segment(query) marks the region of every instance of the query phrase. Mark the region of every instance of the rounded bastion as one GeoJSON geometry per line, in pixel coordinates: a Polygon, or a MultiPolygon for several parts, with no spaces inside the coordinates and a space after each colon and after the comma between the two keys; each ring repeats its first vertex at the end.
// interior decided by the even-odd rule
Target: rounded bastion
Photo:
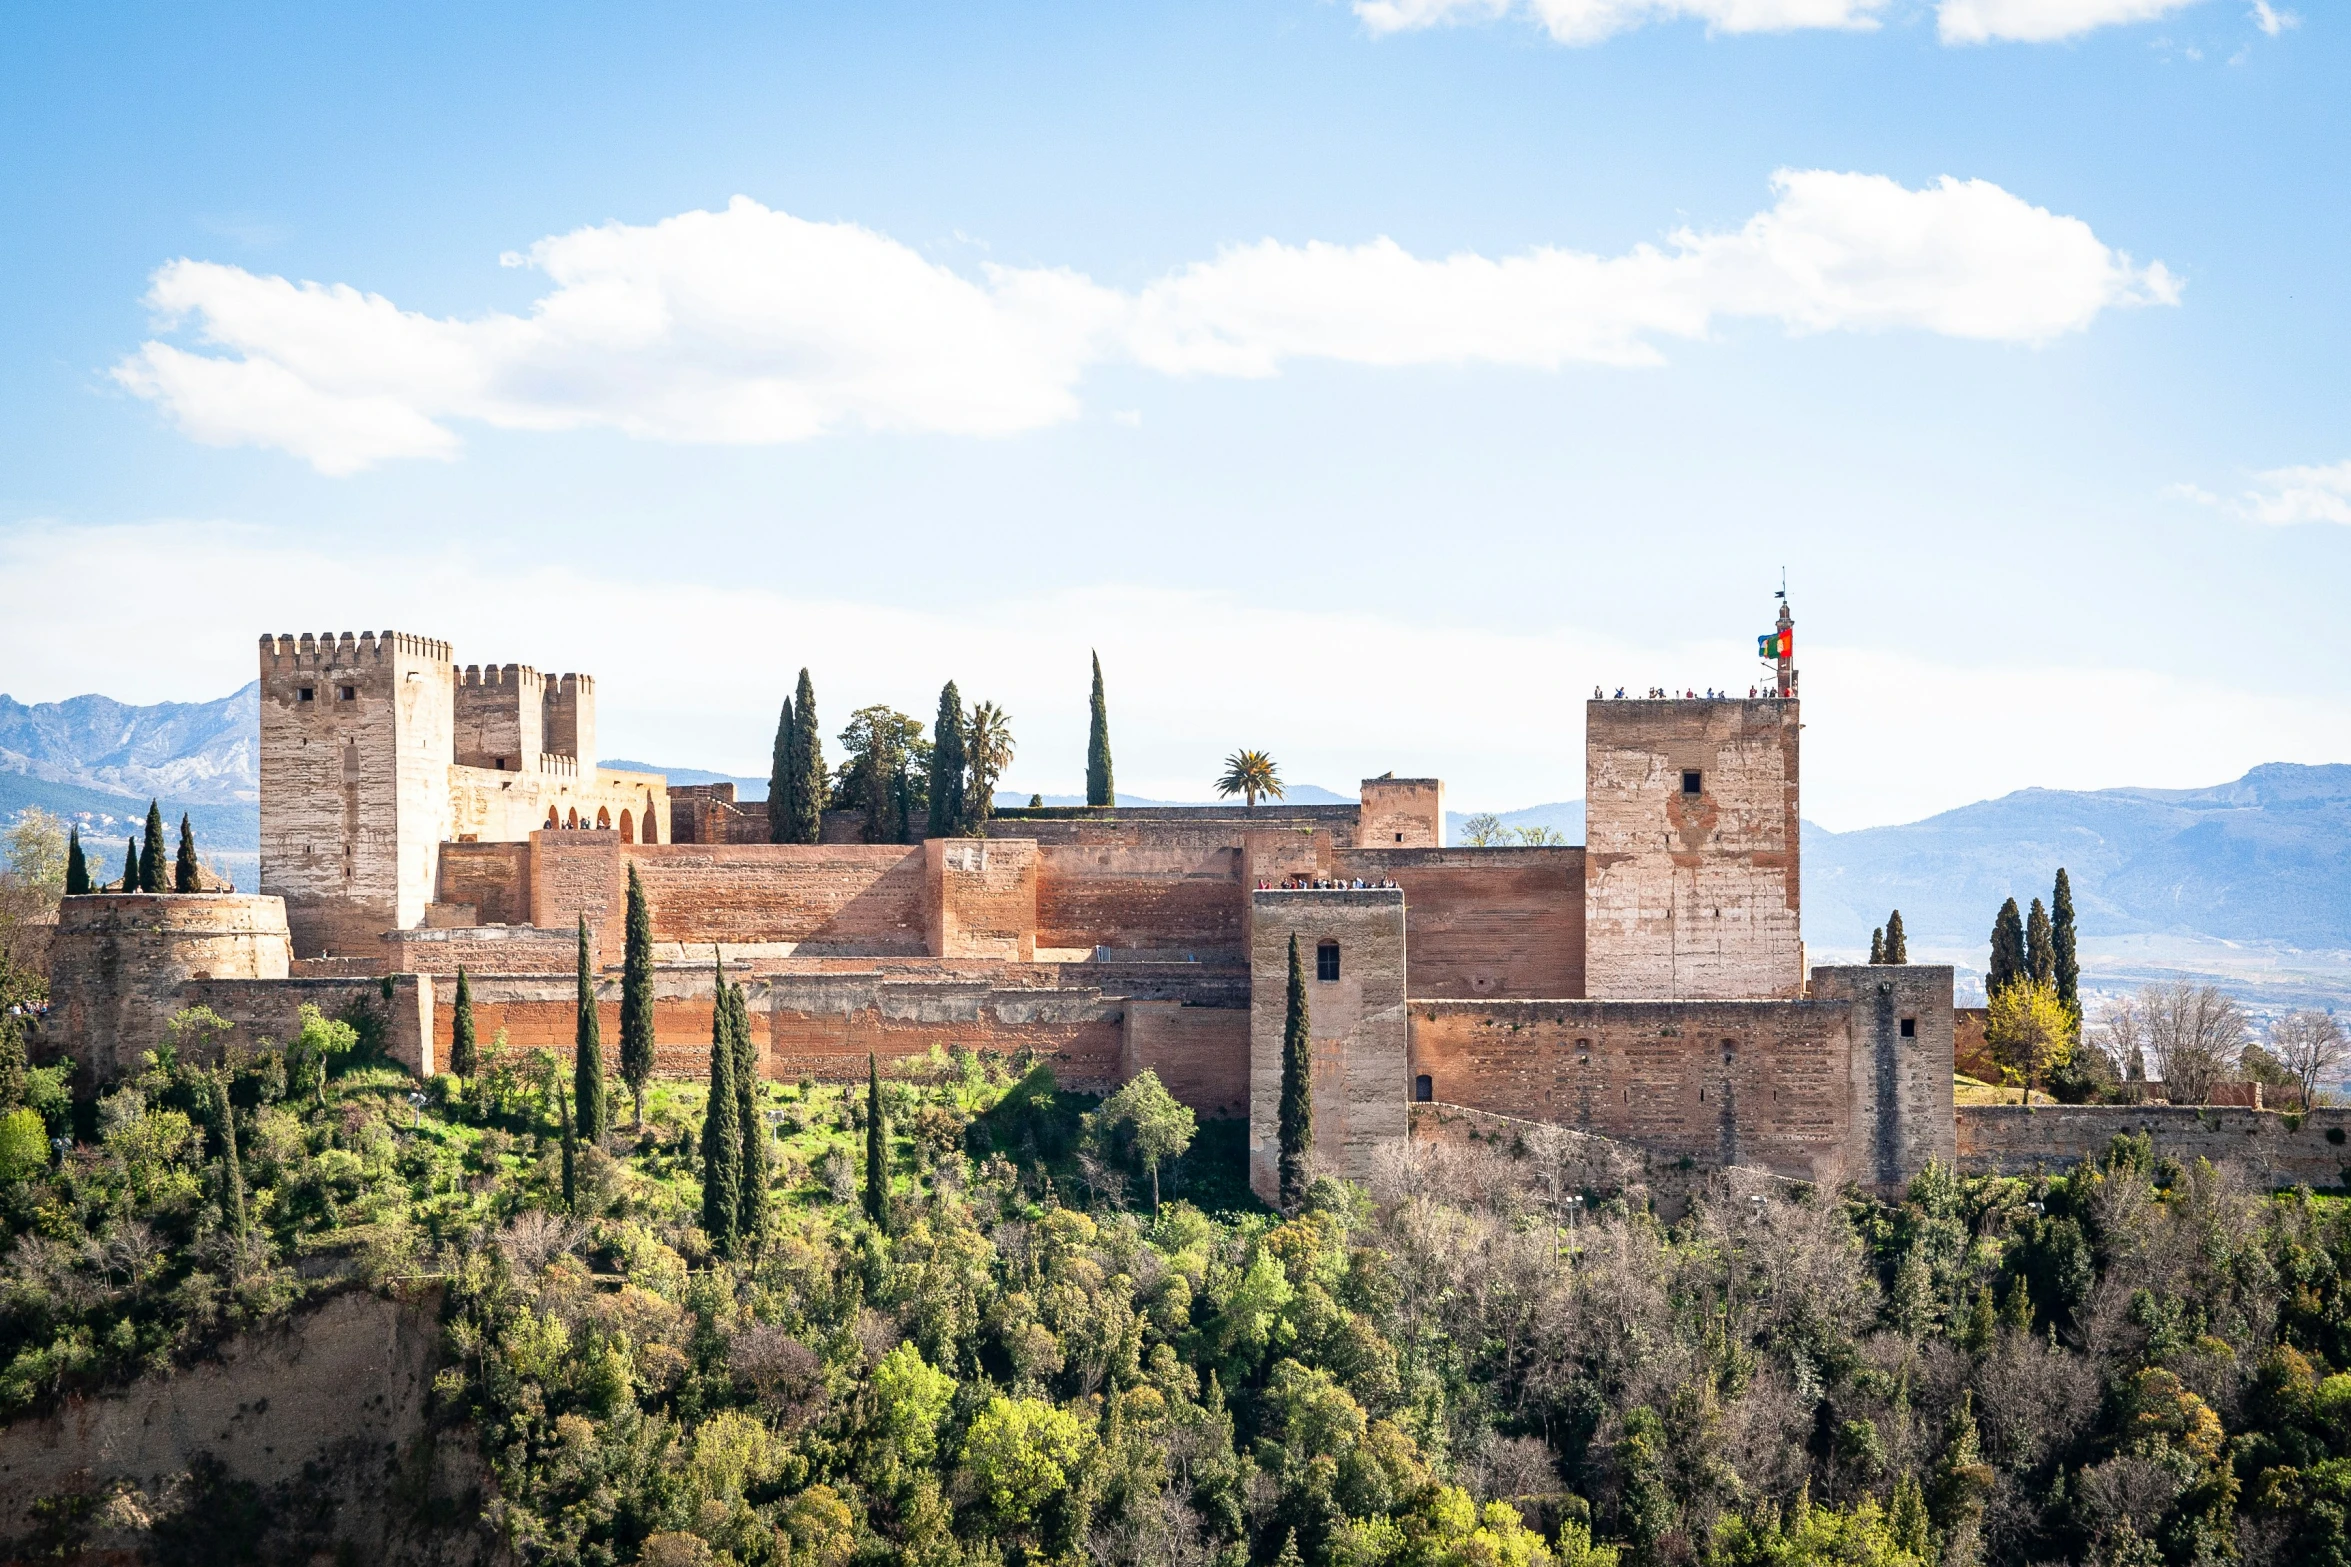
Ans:
{"type": "Polygon", "coordinates": [[[166,1022],[180,1009],[182,984],[193,979],[285,979],[289,973],[291,948],[283,899],[274,895],[199,894],[95,894],[63,898],[51,946],[51,1013],[43,1030],[100,1080],[112,1080],[133,1067],[141,1053],[164,1042],[166,1022]]]}

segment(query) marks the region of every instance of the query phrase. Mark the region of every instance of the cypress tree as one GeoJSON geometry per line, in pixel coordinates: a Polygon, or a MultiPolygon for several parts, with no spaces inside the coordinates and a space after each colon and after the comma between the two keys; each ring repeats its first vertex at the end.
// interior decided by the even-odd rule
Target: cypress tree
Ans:
{"type": "Polygon", "coordinates": [[[1107,730],[1106,703],[1098,651],[1092,655],[1092,679],[1087,769],[1087,802],[1090,807],[1112,807],[1116,805],[1111,753],[1107,730]]]}
{"type": "Polygon", "coordinates": [[[1891,912],[1885,930],[1886,964],[1907,965],[1907,943],[1900,912],[1897,908],[1891,912]]]}
{"type": "Polygon", "coordinates": [[[1288,955],[1288,983],[1279,1104],[1279,1194],[1284,1210],[1295,1211],[1303,1200],[1310,1171],[1314,1132],[1311,1090],[1311,1055],[1309,1003],[1296,933],[1291,934],[1288,955]]]}
{"type": "Polygon", "coordinates": [[[2032,900],[2026,924],[2026,976],[2041,984],[2054,985],[2055,965],[2051,925],[2048,914],[2039,898],[2032,900]]]}
{"type": "Polygon", "coordinates": [[[736,1228],[738,1236],[756,1243],[763,1233],[768,1193],[768,1166],[763,1122],[758,1109],[760,1079],[743,986],[731,986],[728,1003],[731,1036],[735,1058],[735,1082],[741,1163],[736,1228]]]}
{"type": "Polygon", "coordinates": [[[886,1228],[889,1181],[888,1132],[878,1072],[878,1057],[869,1051],[869,1072],[865,1174],[863,1201],[866,1215],[879,1228],[886,1228]]]}
{"type": "Polygon", "coordinates": [[[79,841],[78,825],[69,830],[69,839],[65,891],[67,895],[87,895],[93,890],[86,859],[79,841]]]}
{"type": "Polygon", "coordinates": [[[0,1011],[0,1111],[22,1104],[25,1089],[28,1066],[24,1042],[25,1020],[0,1011]]]}
{"type": "Polygon", "coordinates": [[[823,742],[816,715],[812,683],[807,668],[800,671],[794,702],[795,740],[791,759],[798,772],[791,803],[792,817],[787,841],[814,844],[821,839],[821,815],[826,799],[828,782],[823,759],[823,742]]]}
{"type": "Polygon", "coordinates": [[[577,1136],[574,1120],[567,1100],[559,1088],[558,1093],[559,1112],[561,1119],[561,1175],[563,1204],[567,1212],[576,1212],[576,1150],[577,1136]]]}
{"type": "Polygon", "coordinates": [[[574,1097],[577,1102],[578,1134],[588,1143],[600,1146],[609,1130],[599,1016],[590,966],[588,936],[583,915],[578,922],[577,1008],[575,1035],[574,1097]]]}
{"type": "Polygon", "coordinates": [[[2054,958],[2054,982],[2059,1000],[2079,1014],[2079,968],[2075,914],[2068,872],[2061,866],[2056,873],[2053,895],[2051,939],[2054,958]]]}
{"type": "Polygon", "coordinates": [[[742,1162],[734,1072],[735,1056],[727,995],[729,990],[720,960],[717,971],[709,1088],[701,1146],[703,1165],[702,1225],[714,1249],[722,1255],[732,1255],[736,1231],[742,1162]]]}
{"type": "Polygon", "coordinates": [[[649,907],[636,865],[632,862],[628,874],[621,1020],[620,1071],[633,1096],[635,1125],[643,1125],[645,1091],[655,1067],[651,940],[649,907]]]}
{"type": "Polygon", "coordinates": [[[195,894],[201,890],[198,862],[194,843],[190,816],[184,811],[174,871],[174,893],[195,894]]]}
{"type": "Polygon", "coordinates": [[[214,1081],[223,1166],[222,1198],[224,1218],[232,1235],[242,1236],[246,1223],[245,1193],[228,1074],[225,1070],[216,1073],[214,1081]]]}
{"type": "Polygon", "coordinates": [[[942,688],[934,729],[929,778],[928,836],[943,837],[961,834],[965,828],[965,752],[961,701],[956,682],[950,681],[942,688]]]}
{"type": "Polygon", "coordinates": [[[478,1046],[469,977],[462,964],[458,970],[452,1020],[452,1036],[449,1070],[458,1077],[470,1079],[478,1070],[478,1046]]]}
{"type": "Polygon", "coordinates": [[[2027,967],[2023,922],[2015,900],[2011,897],[2003,903],[1993,927],[1986,983],[1987,997],[1995,995],[2028,972],[2027,967]]]}
{"type": "Polygon", "coordinates": [[[799,725],[792,717],[792,698],[783,698],[783,713],[776,721],[776,750],[766,766],[766,840],[770,843],[789,843],[792,826],[792,789],[799,787],[799,775],[791,762],[799,739],[799,725]]]}
{"type": "Polygon", "coordinates": [[[140,891],[140,880],[137,838],[126,839],[126,854],[122,880],[117,890],[125,894],[140,891]]]}
{"type": "Polygon", "coordinates": [[[167,891],[164,876],[164,829],[158,801],[151,800],[145,826],[144,839],[137,859],[137,891],[159,894],[167,891]]]}
{"type": "Polygon", "coordinates": [[[1881,927],[1873,930],[1869,952],[1868,963],[1872,966],[1883,965],[1886,961],[1885,930],[1881,927]]]}

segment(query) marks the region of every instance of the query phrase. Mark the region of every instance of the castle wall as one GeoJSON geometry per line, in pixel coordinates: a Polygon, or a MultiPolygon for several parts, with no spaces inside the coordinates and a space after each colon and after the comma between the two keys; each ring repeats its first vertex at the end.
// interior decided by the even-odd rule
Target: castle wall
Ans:
{"type": "Polygon", "coordinates": [[[435,1049],[436,1028],[446,1036],[447,1021],[436,1022],[435,987],[430,977],[404,973],[390,976],[391,995],[384,996],[384,978],[368,977],[243,979],[229,978],[192,978],[181,987],[181,1005],[205,1005],[238,1027],[232,1042],[256,1049],[266,1040],[283,1046],[300,1032],[299,1007],[309,1003],[330,1019],[342,1017],[356,1003],[382,1013],[388,1025],[384,1049],[392,1059],[420,1077],[432,1075],[446,1059],[445,1048],[435,1049]]]}
{"type": "Polygon", "coordinates": [[[1850,1009],[1844,1002],[1439,1001],[1415,999],[1410,1004],[1410,1076],[1428,1078],[1429,1099],[1618,1138],[1655,1153],[1717,1165],[1749,1164],[1798,1179],[1837,1182],[1849,1173],[1852,1099],[1850,1009]]]}
{"type": "Polygon", "coordinates": [[[1361,809],[1358,805],[1293,805],[1271,800],[1253,809],[1241,805],[1186,807],[1057,807],[999,810],[985,824],[989,837],[1032,838],[1044,845],[1108,848],[1208,849],[1239,846],[1249,834],[1322,831],[1347,848],[1355,845],[1361,809]]]}
{"type": "Polygon", "coordinates": [[[476,925],[527,926],[530,922],[530,842],[525,841],[459,842],[444,844],[439,864],[436,903],[473,910],[476,925]]]}
{"type": "Polygon", "coordinates": [[[1959,1107],[1954,1115],[1956,1162],[1962,1173],[2014,1175],[2061,1172],[2079,1161],[2100,1157],[2116,1135],[2148,1134],[2157,1153],[2185,1163],[2200,1159],[2243,1166],[2258,1185],[2332,1187],[2351,1184],[2351,1109],[2317,1109],[2298,1116],[2240,1107],[2134,1106],[1970,1106],[1959,1107]]]}
{"type": "Polygon", "coordinates": [[[1155,1072],[1170,1094],[1202,1116],[1223,1117],[1246,1115],[1249,1105],[1250,1011],[1247,1006],[1200,1006],[1171,1001],[1129,1000],[1125,1007],[1125,1030],[1119,1078],[1124,1082],[1147,1070],[1155,1072]]]}
{"type": "Polygon", "coordinates": [[[774,845],[766,844],[641,846],[626,852],[646,887],[657,942],[736,945],[794,943],[809,955],[926,954],[929,934],[924,853],[922,846],[874,845],[774,845]]]}
{"type": "Polygon", "coordinates": [[[1405,898],[1399,890],[1377,891],[1269,891],[1252,893],[1250,1065],[1250,1174],[1252,1189],[1271,1202],[1278,1194],[1278,1112],[1287,1006],[1288,946],[1295,933],[1305,971],[1312,1056],[1316,1169],[1356,1179],[1368,1176],[1374,1151],[1408,1131],[1405,898]],[[1340,975],[1333,982],[1317,979],[1317,948],[1326,941],[1338,944],[1340,975]]]}
{"type": "Polygon", "coordinates": [[[1856,1179],[1885,1189],[1902,1185],[1934,1159],[1949,1165],[1953,1157],[1954,1051],[1953,970],[1947,965],[1900,965],[1815,967],[1809,991],[1817,1001],[1847,1003],[1851,1009],[1851,1168],[1856,1179]]]}
{"type": "Polygon", "coordinates": [[[165,1024],[184,1006],[182,987],[196,977],[283,981],[289,971],[290,945],[285,904],[279,897],[235,894],[97,894],[62,898],[50,950],[53,1009],[43,1031],[62,1039],[98,1080],[109,1081],[136,1068],[140,1054],[166,1042],[165,1024]]]}
{"type": "Polygon", "coordinates": [[[1361,781],[1361,803],[1355,843],[1364,848],[1433,849],[1443,845],[1443,785],[1438,779],[1400,779],[1385,777],[1361,781]]]}
{"type": "Polygon", "coordinates": [[[614,831],[630,842],[664,842],[670,837],[660,818],[668,809],[667,790],[661,775],[590,768],[582,772],[566,757],[542,754],[531,771],[512,772],[468,766],[448,768],[451,836],[458,841],[519,841],[550,825],[614,831]]]}
{"type": "Polygon", "coordinates": [[[1031,840],[931,839],[921,845],[925,888],[926,946],[928,954],[951,959],[981,958],[1024,963],[1035,958],[1038,911],[1039,850],[1031,840]]]}
{"type": "Polygon", "coordinates": [[[1803,954],[1800,920],[1798,763],[1799,703],[1778,700],[1644,701],[1595,700],[1587,704],[1586,983],[1591,994],[1632,999],[1794,998],[1801,993],[1803,954]]]}
{"type": "Polygon", "coordinates": [[[513,772],[528,770],[545,749],[542,708],[544,682],[538,671],[528,666],[512,665],[466,666],[454,685],[453,762],[462,767],[513,772]]]}
{"type": "Polygon", "coordinates": [[[1146,949],[1238,956],[1243,940],[1245,897],[1239,849],[1221,844],[1148,847],[1046,844],[1040,850],[1036,946],[1058,949],[1146,949]]]}
{"type": "Polygon", "coordinates": [[[296,955],[372,952],[382,930],[419,924],[435,892],[438,846],[450,836],[447,765],[453,746],[453,672],[447,643],[393,632],[260,639],[260,891],[284,898],[296,955]]]}
{"type": "Polygon", "coordinates": [[[1408,960],[1413,996],[1453,998],[1496,997],[1579,997],[1586,994],[1584,966],[1584,850],[1573,847],[1341,850],[1332,857],[1334,875],[1376,881],[1392,877],[1403,889],[1406,907],[1408,960]]]}
{"type": "Polygon", "coordinates": [[[597,758],[594,683],[591,677],[567,672],[559,677],[549,676],[542,682],[542,729],[546,752],[575,759],[583,773],[593,768],[597,758]]]}

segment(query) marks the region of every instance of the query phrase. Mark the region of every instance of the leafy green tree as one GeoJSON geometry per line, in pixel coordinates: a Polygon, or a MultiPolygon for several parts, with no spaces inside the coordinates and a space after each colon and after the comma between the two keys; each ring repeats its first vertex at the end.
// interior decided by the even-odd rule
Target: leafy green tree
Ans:
{"type": "Polygon", "coordinates": [[[867,1218],[879,1228],[887,1225],[890,1172],[888,1124],[878,1072],[878,1055],[869,1051],[869,1078],[866,1111],[866,1138],[863,1203],[867,1218]]]}
{"type": "Polygon", "coordinates": [[[966,831],[976,834],[982,831],[981,825],[993,814],[995,793],[1001,777],[1017,753],[1008,713],[991,701],[975,705],[967,719],[964,740],[969,780],[966,791],[966,831]]]}
{"type": "Polygon", "coordinates": [[[584,914],[578,920],[575,1044],[573,1093],[577,1108],[578,1136],[592,1146],[601,1146],[609,1131],[600,1027],[600,1013],[596,997],[584,914]]]}
{"type": "Polygon", "coordinates": [[[459,1078],[470,1079],[477,1074],[479,1067],[477,1034],[469,976],[464,966],[460,965],[457,973],[452,1018],[452,1032],[449,1070],[459,1078]]]}
{"type": "Polygon", "coordinates": [[[116,890],[125,893],[134,893],[140,890],[140,870],[137,838],[126,839],[126,855],[121,882],[116,890]]]}
{"type": "Polygon", "coordinates": [[[213,1106],[217,1135],[221,1144],[223,1220],[232,1236],[242,1236],[246,1228],[246,1191],[228,1071],[222,1068],[212,1073],[213,1106]]]}
{"type": "Polygon", "coordinates": [[[795,729],[790,760],[797,774],[791,796],[787,842],[811,844],[821,841],[822,814],[827,796],[827,774],[810,673],[803,667],[792,703],[795,729]]]}
{"type": "Polygon", "coordinates": [[[1285,797],[1285,788],[1278,774],[1278,766],[1267,752],[1241,748],[1225,759],[1225,771],[1218,779],[1215,786],[1220,796],[1243,795],[1247,806],[1252,809],[1261,797],[1280,799],[1285,797]]]}
{"type": "Polygon", "coordinates": [[[630,863],[627,882],[624,959],[621,1010],[620,1073],[632,1093],[635,1125],[643,1126],[645,1094],[656,1064],[653,995],[652,940],[649,905],[636,863],[630,863]]]}
{"type": "Polygon", "coordinates": [[[173,892],[183,894],[193,894],[201,891],[199,863],[193,837],[191,816],[184,811],[175,862],[173,892]]]}
{"type": "Polygon", "coordinates": [[[762,1080],[743,987],[735,984],[728,991],[729,1026],[735,1055],[734,1083],[742,1169],[738,1187],[736,1237],[756,1243],[765,1231],[769,1187],[767,1145],[758,1103],[762,1080]]]}
{"type": "Polygon", "coordinates": [[[1907,965],[1907,941],[1899,908],[1890,913],[1885,929],[1885,962],[1889,964],[1907,965]]]}
{"type": "Polygon", "coordinates": [[[2060,1000],[2079,1015],[2080,1009],[2078,944],[2075,911],[2068,872],[2061,866],[2056,872],[2051,911],[2052,979],[2060,1000]]]}
{"type": "Polygon", "coordinates": [[[870,843],[903,843],[911,837],[909,769],[927,764],[929,747],[916,720],[882,703],[856,710],[839,737],[848,755],[843,765],[845,801],[866,813],[865,838],[870,843]]]}
{"type": "Polygon", "coordinates": [[[1986,981],[1987,998],[2029,974],[2023,921],[2015,900],[2012,896],[2004,902],[1996,918],[1992,933],[1986,981]]]}
{"type": "Polygon", "coordinates": [[[1314,1134],[1311,1073],[1312,1069],[1309,1003],[1297,934],[1291,933],[1288,951],[1288,980],[1278,1112],[1278,1163],[1280,1198],[1285,1211],[1297,1211],[1311,1177],[1314,1134]]]}
{"type": "Polygon", "coordinates": [[[67,895],[80,896],[92,892],[92,884],[84,854],[78,838],[78,824],[69,833],[65,891],[67,895]]]}
{"type": "Polygon", "coordinates": [[[952,836],[963,832],[966,817],[965,780],[966,762],[961,698],[955,682],[949,680],[942,690],[933,729],[929,768],[927,833],[932,837],[952,836]]]}
{"type": "Polygon", "coordinates": [[[1092,679],[1086,789],[1089,807],[1115,807],[1114,775],[1107,723],[1105,692],[1099,656],[1097,651],[1092,656],[1092,679]]]}
{"type": "Polygon", "coordinates": [[[151,800],[144,831],[144,839],[137,858],[137,890],[146,893],[159,894],[167,891],[165,883],[165,853],[164,828],[158,801],[151,800]]]}
{"type": "Polygon", "coordinates": [[[888,1353],[874,1370],[873,1383],[877,1413],[874,1430],[892,1456],[912,1466],[927,1467],[937,1458],[939,1429],[950,1412],[957,1380],[930,1365],[913,1343],[902,1343],[888,1353]]]}
{"type": "Polygon", "coordinates": [[[308,1098],[323,1107],[327,1080],[333,1063],[351,1053],[360,1045],[359,1029],[343,1018],[327,1018],[314,1003],[301,1003],[297,1009],[297,1037],[286,1046],[290,1096],[296,1099],[308,1098]]]}
{"type": "Polygon", "coordinates": [[[2040,899],[2034,898],[2031,903],[2025,927],[2026,966],[2024,976],[2036,983],[2055,987],[2055,959],[2050,918],[2040,899]]]}
{"type": "Polygon", "coordinates": [[[49,1161],[50,1139],[46,1121],[38,1111],[28,1108],[17,1108],[0,1117],[0,1183],[14,1184],[46,1170],[49,1161]]]}
{"type": "Polygon", "coordinates": [[[566,1212],[577,1212],[576,1172],[577,1160],[577,1132],[568,1099],[559,1088],[557,1095],[560,1130],[561,1170],[561,1196],[566,1212]]]}
{"type": "Polygon", "coordinates": [[[1107,1098],[1094,1114],[1101,1126],[1126,1128],[1136,1157],[1143,1162],[1150,1178],[1152,1209],[1157,1212],[1160,1205],[1160,1168],[1163,1161],[1180,1158],[1189,1147],[1197,1129],[1195,1113],[1168,1093],[1155,1071],[1146,1069],[1107,1098]]]}
{"type": "Polygon", "coordinates": [[[720,961],[716,973],[709,1083],[701,1141],[703,1168],[702,1226],[714,1250],[723,1256],[732,1255],[737,1234],[743,1157],[735,1074],[736,1056],[728,984],[720,961]]]}
{"type": "Polygon", "coordinates": [[[799,744],[799,721],[792,719],[792,698],[783,698],[783,712],[776,717],[776,745],[766,770],[766,840],[770,843],[796,843],[792,836],[792,807],[803,776],[796,761],[799,744]]]}
{"type": "Polygon", "coordinates": [[[976,1495],[1002,1527],[1018,1532],[1031,1526],[1048,1503],[1074,1483],[1088,1447],[1088,1431],[1072,1413],[1039,1399],[998,1397],[993,1397],[973,1421],[964,1441],[963,1460],[976,1495]]]}
{"type": "Polygon", "coordinates": [[[1986,1026],[1986,1041],[1995,1059],[2022,1081],[2028,1103],[2031,1089],[2049,1074],[2063,1067],[2071,1053],[2078,1030],[2078,1019],[2057,997],[2053,984],[2035,977],[2015,981],[1991,997],[1986,1026]]]}

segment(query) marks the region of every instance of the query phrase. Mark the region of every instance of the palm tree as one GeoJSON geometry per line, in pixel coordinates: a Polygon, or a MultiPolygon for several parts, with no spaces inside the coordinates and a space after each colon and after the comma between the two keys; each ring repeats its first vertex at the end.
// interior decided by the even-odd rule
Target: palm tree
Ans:
{"type": "Polygon", "coordinates": [[[1010,727],[1009,714],[991,701],[978,704],[971,709],[964,736],[965,764],[969,771],[969,784],[965,798],[966,821],[975,824],[992,815],[995,786],[1015,756],[1015,744],[1010,727]]]}
{"type": "Polygon", "coordinates": [[[1225,760],[1226,771],[1215,784],[1220,795],[1244,794],[1248,808],[1253,809],[1260,796],[1278,799],[1284,798],[1284,787],[1279,777],[1277,766],[1269,754],[1262,751],[1239,749],[1225,760]]]}

